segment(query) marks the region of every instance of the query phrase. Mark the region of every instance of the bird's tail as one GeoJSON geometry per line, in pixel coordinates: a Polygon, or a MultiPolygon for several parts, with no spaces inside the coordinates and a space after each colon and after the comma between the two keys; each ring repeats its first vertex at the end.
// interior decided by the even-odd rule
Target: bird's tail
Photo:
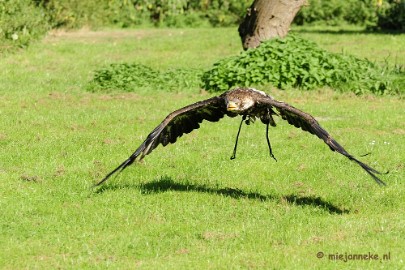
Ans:
{"type": "Polygon", "coordinates": [[[382,174],[382,173],[372,168],[366,164],[360,161],[353,157],[354,156],[349,155],[348,158],[353,161],[360,165],[379,185],[383,185],[384,186],[386,185],[382,180],[378,178],[375,174],[382,174]]]}
{"type": "Polygon", "coordinates": [[[153,143],[153,139],[152,141],[148,136],[147,140],[142,143],[131,156],[116,168],[105,176],[101,181],[94,185],[94,187],[101,185],[103,183],[113,175],[117,172],[120,172],[133,163],[140,156],[139,160],[141,160],[148,154],[152,151],[151,148],[151,144],[153,143]]]}
{"type": "Polygon", "coordinates": [[[103,183],[113,175],[117,172],[119,171],[120,172],[126,168],[127,166],[131,165],[134,161],[134,160],[131,155],[131,157],[126,160],[116,168],[105,176],[105,177],[96,184],[95,183],[94,187],[101,185],[103,183]]]}
{"type": "Polygon", "coordinates": [[[374,169],[368,165],[360,161],[347,152],[338,142],[331,138],[330,139],[330,143],[328,143],[328,144],[332,151],[336,151],[341,154],[345,156],[351,160],[355,162],[363,168],[379,185],[381,185],[385,186],[386,184],[380,179],[375,175],[378,174],[382,174],[382,173],[374,169]]]}

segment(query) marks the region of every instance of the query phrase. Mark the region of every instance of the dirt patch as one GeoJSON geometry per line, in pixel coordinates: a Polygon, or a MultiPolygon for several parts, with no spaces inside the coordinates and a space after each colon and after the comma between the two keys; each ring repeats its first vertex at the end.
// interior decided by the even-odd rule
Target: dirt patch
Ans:
{"type": "Polygon", "coordinates": [[[149,29],[145,30],[133,29],[127,30],[117,29],[99,30],[101,31],[92,30],[88,28],[83,28],[76,30],[54,29],[49,32],[44,40],[45,43],[54,43],[60,40],[65,40],[67,39],[73,41],[90,43],[103,42],[107,40],[115,40],[131,38],[132,39],[140,40],[146,37],[157,36],[162,34],[162,29],[149,29]]]}
{"type": "Polygon", "coordinates": [[[30,175],[24,174],[20,176],[20,179],[24,181],[31,182],[39,182],[40,180],[39,176],[34,175],[30,175]]]}
{"type": "Polygon", "coordinates": [[[0,141],[5,140],[8,138],[6,134],[4,133],[0,133],[0,141]]]}

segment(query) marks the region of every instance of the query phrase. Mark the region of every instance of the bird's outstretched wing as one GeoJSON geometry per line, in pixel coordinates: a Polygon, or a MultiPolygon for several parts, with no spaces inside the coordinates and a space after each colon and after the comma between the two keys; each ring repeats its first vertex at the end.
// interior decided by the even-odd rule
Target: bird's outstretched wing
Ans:
{"type": "Polygon", "coordinates": [[[387,185],[375,175],[377,174],[381,174],[380,172],[372,168],[366,164],[360,161],[347,152],[325,129],[323,129],[313,116],[298,109],[286,103],[275,100],[269,96],[260,99],[257,106],[269,106],[275,108],[278,112],[282,119],[286,120],[290,124],[296,127],[315,135],[324,141],[329,147],[333,151],[335,151],[345,156],[349,159],[355,162],[363,168],[378,184],[383,185],[387,185]]]}
{"type": "Polygon", "coordinates": [[[95,185],[97,186],[103,183],[111,176],[118,171],[121,171],[131,164],[139,157],[139,161],[147,155],[160,144],[164,146],[170,143],[175,143],[177,139],[183,135],[191,132],[191,131],[200,127],[200,123],[204,120],[212,122],[217,122],[227,113],[226,104],[223,98],[223,95],[221,95],[189,105],[171,113],[148,135],[146,139],[129,158],[108,174],[99,182],[95,185]]]}

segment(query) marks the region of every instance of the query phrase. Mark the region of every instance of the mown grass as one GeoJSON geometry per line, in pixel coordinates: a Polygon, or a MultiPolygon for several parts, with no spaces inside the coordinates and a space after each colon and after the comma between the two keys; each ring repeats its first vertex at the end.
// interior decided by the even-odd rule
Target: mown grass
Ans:
{"type": "MultiPolygon", "coordinates": [[[[377,169],[390,172],[382,177],[388,187],[380,187],[357,165],[332,152],[318,139],[279,121],[278,127],[271,130],[271,139],[277,164],[268,155],[262,124],[243,126],[237,159],[229,161],[239,120],[225,119],[216,124],[206,123],[198,130],[182,138],[174,145],[158,148],[140,164],[131,167],[99,189],[91,189],[92,185],[127,157],[166,114],[184,105],[210,96],[198,89],[181,89],[173,93],[145,89],[138,93],[89,94],[85,88],[94,70],[108,63],[134,61],[156,68],[206,68],[220,58],[240,52],[240,42],[235,29],[221,29],[147,30],[59,33],[20,53],[2,56],[0,63],[0,147],[0,268],[9,269],[99,268],[140,269],[325,269],[404,268],[405,253],[404,176],[404,134],[405,110],[404,101],[398,97],[353,96],[322,89],[310,92],[280,91],[269,86],[261,89],[310,113],[350,152],[357,156],[372,152],[361,159],[377,169]],[[347,253],[391,254],[389,261],[335,261],[328,259],[328,254],[347,253]],[[326,257],[318,259],[316,254],[322,250],[326,257]]],[[[386,54],[390,63],[402,57],[404,36],[333,34],[337,43],[330,44],[324,33],[310,32],[304,34],[333,50],[343,50],[378,61],[386,54]],[[360,52],[345,44],[357,38],[362,42],[370,38],[360,52]],[[378,50],[380,41],[385,41],[383,50],[378,50]]]]}

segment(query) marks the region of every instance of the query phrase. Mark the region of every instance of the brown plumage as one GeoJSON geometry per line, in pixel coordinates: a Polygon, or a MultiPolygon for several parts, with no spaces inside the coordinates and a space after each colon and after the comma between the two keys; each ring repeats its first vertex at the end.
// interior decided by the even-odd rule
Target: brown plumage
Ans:
{"type": "MultiPolygon", "coordinates": [[[[242,121],[240,125],[236,141],[233,155],[231,159],[235,158],[236,148],[239,134],[243,121],[248,124],[258,118],[262,123],[266,125],[266,133],[268,136],[268,127],[276,125],[272,115],[278,115],[292,125],[303,130],[315,135],[324,141],[332,151],[335,151],[345,156],[359,165],[380,185],[386,185],[376,176],[379,172],[355,158],[351,155],[321,127],[314,117],[286,103],[278,101],[261,91],[251,88],[237,88],[214,97],[184,107],[171,113],[148,135],[146,139],[129,158],[108,174],[99,182],[95,185],[100,185],[116,172],[123,170],[137,159],[142,160],[145,156],[149,154],[160,144],[164,146],[170,143],[175,143],[178,138],[200,127],[200,123],[204,120],[212,122],[217,122],[226,115],[230,117],[242,116],[242,121]]],[[[267,135],[267,140],[271,156],[275,159],[272,153],[270,142],[267,135]]]]}

